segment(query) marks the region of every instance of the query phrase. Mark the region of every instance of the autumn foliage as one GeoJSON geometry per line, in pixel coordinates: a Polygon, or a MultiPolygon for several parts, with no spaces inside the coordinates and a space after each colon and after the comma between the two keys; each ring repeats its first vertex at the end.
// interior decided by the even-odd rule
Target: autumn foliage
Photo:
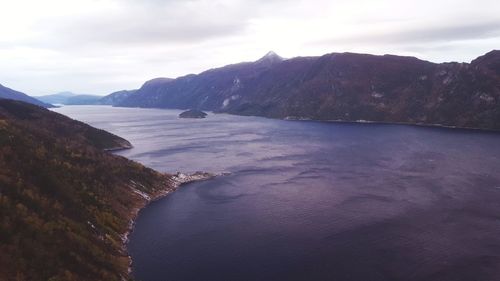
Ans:
{"type": "Polygon", "coordinates": [[[103,148],[114,147],[125,140],[118,137],[42,108],[15,101],[0,99],[0,280],[120,280],[127,277],[128,259],[123,248],[122,235],[127,229],[133,207],[137,205],[138,198],[131,186],[148,194],[168,185],[169,177],[127,159],[102,151],[103,148]]]}

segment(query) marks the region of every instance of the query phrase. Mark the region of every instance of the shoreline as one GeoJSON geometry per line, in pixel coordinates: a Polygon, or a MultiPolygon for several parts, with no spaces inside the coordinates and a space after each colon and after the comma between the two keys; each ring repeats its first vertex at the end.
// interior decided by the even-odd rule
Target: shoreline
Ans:
{"type": "MultiPolygon", "coordinates": [[[[492,133],[500,133],[500,129],[477,128],[475,127],[465,127],[448,125],[429,123],[422,123],[400,122],[379,121],[361,120],[322,120],[302,118],[297,118],[285,117],[278,120],[291,121],[319,122],[331,123],[348,124],[365,124],[388,125],[399,125],[419,127],[430,128],[435,128],[455,130],[470,130],[479,132],[492,133]]],[[[273,117],[269,119],[274,119],[273,117]]]]}
{"type": "Polygon", "coordinates": [[[116,152],[124,150],[126,150],[134,148],[132,145],[127,145],[125,146],[120,146],[108,148],[103,149],[103,151],[108,152],[116,152]]]}
{"type": "Polygon", "coordinates": [[[126,231],[121,235],[122,245],[122,251],[124,255],[128,260],[127,276],[122,276],[122,280],[127,280],[131,277],[133,261],[127,249],[130,234],[134,231],[135,223],[140,211],[152,202],[159,200],[174,192],[179,188],[190,183],[208,180],[221,175],[225,175],[224,173],[220,174],[216,174],[199,171],[191,174],[186,174],[179,172],[172,175],[166,175],[170,178],[163,184],[167,185],[155,192],[151,194],[144,193],[136,188],[139,183],[132,181],[129,186],[133,192],[143,199],[138,201],[138,205],[133,208],[129,214],[129,222],[126,231]]]}
{"type": "MultiPolygon", "coordinates": [[[[417,122],[413,123],[409,122],[383,121],[357,120],[326,119],[313,119],[305,117],[288,116],[284,117],[272,117],[260,115],[249,115],[226,112],[206,110],[206,112],[214,114],[225,114],[237,116],[250,117],[257,117],[269,119],[288,121],[303,121],[316,122],[339,123],[349,123],[362,124],[366,123],[371,124],[398,125],[402,125],[422,127],[437,128],[454,129],[471,130],[483,132],[500,133],[500,129],[487,128],[469,127],[465,127],[459,126],[417,122]]],[[[65,105],[68,106],[104,106],[116,108],[125,108],[148,109],[171,110],[177,110],[181,111],[186,109],[174,108],[151,107],[131,106],[101,105],[65,105]]]]}

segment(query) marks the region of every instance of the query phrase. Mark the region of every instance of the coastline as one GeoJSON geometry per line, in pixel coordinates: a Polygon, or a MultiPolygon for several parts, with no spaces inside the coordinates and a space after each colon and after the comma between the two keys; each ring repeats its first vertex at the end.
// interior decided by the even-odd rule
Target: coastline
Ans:
{"type": "Polygon", "coordinates": [[[481,132],[500,133],[500,130],[494,129],[485,128],[467,127],[447,125],[440,124],[426,123],[397,122],[393,122],[362,120],[327,120],[305,119],[295,119],[286,117],[280,120],[289,121],[295,121],[318,122],[335,123],[358,124],[366,124],[389,125],[400,125],[420,127],[435,128],[447,129],[456,130],[471,130],[481,132]]]}
{"type": "Polygon", "coordinates": [[[109,148],[102,149],[104,150],[102,151],[109,152],[114,152],[130,149],[134,147],[131,145],[127,145],[125,146],[120,146],[109,148]]]}
{"type": "MultiPolygon", "coordinates": [[[[306,117],[289,116],[281,117],[271,117],[263,115],[251,115],[239,114],[230,112],[212,111],[208,110],[204,112],[216,114],[225,114],[237,116],[257,117],[269,119],[288,121],[299,121],[316,122],[339,123],[349,123],[362,124],[366,123],[373,124],[396,125],[404,125],[422,127],[437,128],[471,130],[483,132],[487,132],[500,133],[500,129],[489,128],[473,127],[459,126],[439,124],[432,123],[414,122],[416,123],[408,122],[386,121],[356,120],[328,119],[314,119],[306,117]]],[[[119,108],[139,108],[143,109],[178,110],[182,110],[184,109],[174,108],[151,107],[129,106],[119,106],[111,105],[112,107],[119,108]]]]}
{"type": "Polygon", "coordinates": [[[131,191],[139,197],[137,202],[138,204],[131,209],[128,219],[129,219],[128,225],[126,231],[121,235],[122,245],[122,251],[124,255],[128,260],[127,276],[122,276],[122,280],[130,280],[132,269],[132,259],[127,249],[127,245],[129,241],[129,236],[133,231],[135,226],[135,222],[141,209],[145,208],[150,203],[163,198],[172,193],[182,186],[194,182],[208,180],[220,175],[204,172],[196,172],[192,174],[186,174],[178,172],[172,175],[166,174],[168,178],[163,187],[158,188],[156,192],[149,194],[143,192],[137,189],[136,186],[141,184],[133,181],[129,184],[131,191]]]}

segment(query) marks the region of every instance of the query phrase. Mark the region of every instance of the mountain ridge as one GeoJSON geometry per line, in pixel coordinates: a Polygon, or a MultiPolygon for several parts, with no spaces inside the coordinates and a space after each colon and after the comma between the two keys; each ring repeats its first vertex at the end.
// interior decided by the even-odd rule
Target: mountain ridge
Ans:
{"type": "Polygon", "coordinates": [[[447,126],[500,130],[500,110],[498,106],[500,99],[500,51],[494,50],[468,63],[435,63],[408,56],[359,54],[353,53],[332,53],[317,57],[302,57],[274,60],[270,63],[262,63],[262,58],[256,61],[234,64],[208,70],[196,75],[192,74],[163,82],[145,85],[131,95],[114,105],[116,106],[148,107],[186,109],[193,108],[202,110],[242,115],[251,115],[278,118],[349,121],[365,120],[370,121],[421,124],[439,124],[447,126]]]}
{"type": "Polygon", "coordinates": [[[59,93],[41,96],[36,97],[43,102],[52,104],[75,105],[82,105],[99,104],[100,99],[102,99],[102,96],[93,95],[85,94],[78,94],[67,91],[59,93]]]}
{"type": "Polygon", "coordinates": [[[22,101],[39,106],[47,108],[55,107],[52,104],[41,101],[26,94],[12,89],[7,87],[0,84],[0,99],[6,99],[22,101]]]}

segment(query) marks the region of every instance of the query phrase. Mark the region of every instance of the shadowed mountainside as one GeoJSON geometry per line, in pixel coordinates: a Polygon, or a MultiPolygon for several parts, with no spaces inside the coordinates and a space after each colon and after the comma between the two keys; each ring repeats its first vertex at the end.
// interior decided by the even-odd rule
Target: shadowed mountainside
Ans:
{"type": "Polygon", "coordinates": [[[500,130],[500,51],[492,51],[469,63],[444,63],[438,64],[411,57],[388,55],[380,56],[349,53],[333,53],[318,57],[299,57],[285,60],[272,52],[255,62],[240,63],[206,71],[196,75],[189,75],[175,79],[157,79],[146,82],[137,92],[123,99],[117,106],[171,108],[186,109],[190,108],[243,115],[252,115],[279,118],[351,121],[366,120],[370,121],[430,124],[500,130]]]}
{"type": "Polygon", "coordinates": [[[137,91],[135,90],[124,90],[120,91],[114,92],[101,98],[98,102],[99,104],[104,105],[113,105],[118,104],[120,103],[131,95],[132,95],[137,91]]]}
{"type": "Polygon", "coordinates": [[[125,158],[107,153],[103,149],[125,148],[131,146],[127,141],[112,134],[39,107],[16,101],[0,99],[0,186],[0,280],[122,280],[128,278],[129,259],[123,248],[123,234],[127,231],[129,222],[137,210],[147,202],[144,194],[153,195],[163,191],[175,188],[171,177],[157,172],[125,158]]]}
{"type": "Polygon", "coordinates": [[[123,91],[118,91],[105,96],[75,94],[71,92],[63,92],[55,94],[37,97],[41,101],[53,104],[74,105],[112,105],[120,103],[131,95],[135,93],[136,90],[121,90],[123,91]]]}
{"type": "Polygon", "coordinates": [[[0,99],[6,99],[17,100],[37,105],[43,107],[49,108],[54,107],[54,106],[48,103],[45,103],[35,98],[29,96],[23,93],[6,87],[0,84],[0,99]]]}

